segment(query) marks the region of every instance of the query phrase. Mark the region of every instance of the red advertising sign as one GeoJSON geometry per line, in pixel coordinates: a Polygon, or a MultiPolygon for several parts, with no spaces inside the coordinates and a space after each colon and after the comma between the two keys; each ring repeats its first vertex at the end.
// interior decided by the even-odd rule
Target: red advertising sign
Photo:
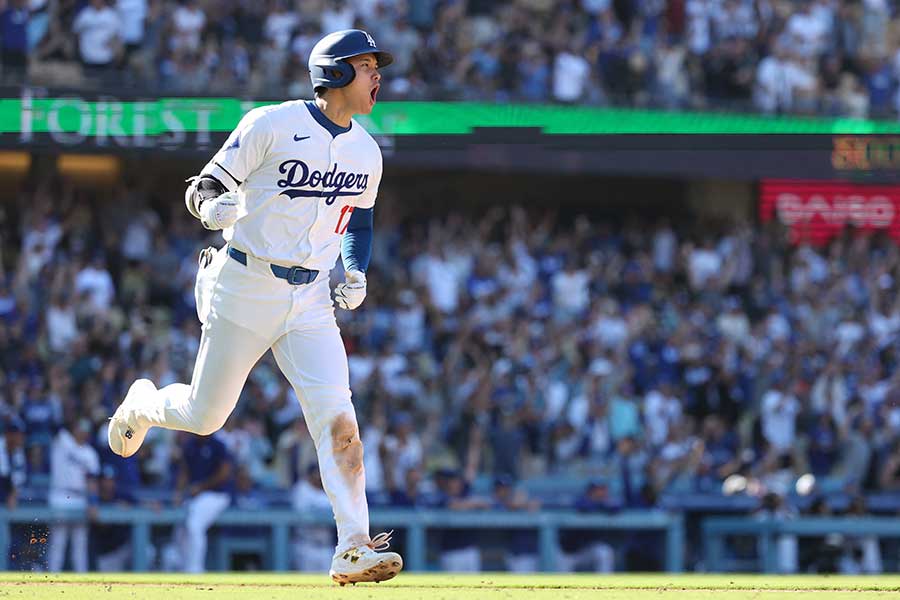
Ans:
{"type": "Polygon", "coordinates": [[[776,219],[790,228],[795,243],[805,242],[817,245],[824,244],[850,226],[859,231],[887,230],[893,239],[900,242],[900,185],[864,185],[851,183],[789,180],[764,180],[760,187],[760,218],[764,223],[776,219]]]}

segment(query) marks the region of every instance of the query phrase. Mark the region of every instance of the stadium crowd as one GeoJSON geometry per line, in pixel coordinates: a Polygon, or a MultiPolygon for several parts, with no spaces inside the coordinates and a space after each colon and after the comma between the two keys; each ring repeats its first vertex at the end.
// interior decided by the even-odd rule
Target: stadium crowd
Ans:
{"type": "Polygon", "coordinates": [[[371,32],[395,57],[382,97],[398,99],[453,99],[655,106],[676,109],[727,109],[866,117],[896,116],[900,102],[900,13],[895,2],[880,0],[292,0],[3,0],[0,15],[0,54],[5,82],[107,90],[111,88],[170,93],[208,93],[276,98],[309,96],[307,56],[321,33],[358,26],[371,32]]]}
{"type": "MultiPolygon", "coordinates": [[[[823,248],[790,244],[784,231],[768,226],[596,220],[514,205],[498,206],[478,215],[462,210],[427,219],[403,213],[387,188],[379,205],[368,298],[359,310],[337,312],[349,354],[351,382],[366,451],[367,488],[373,505],[440,506],[461,510],[498,506],[528,511],[542,504],[600,511],[656,506],[660,496],[695,492],[746,494],[771,501],[791,494],[800,475],[815,476],[814,493],[900,491],[900,372],[897,367],[900,320],[900,251],[890,239],[845,233],[823,248]],[[557,477],[575,479],[584,494],[527,497],[519,483],[557,477]],[[486,496],[474,488],[484,480],[489,482],[486,496]]],[[[194,307],[193,282],[200,247],[222,244],[217,233],[206,232],[176,203],[161,203],[143,186],[122,185],[112,199],[45,177],[0,212],[0,482],[7,507],[30,501],[64,507],[94,507],[100,497],[175,503],[205,491],[220,493],[218,503],[263,507],[287,489],[297,508],[328,504],[314,468],[315,455],[296,397],[268,354],[254,369],[232,418],[200,451],[191,436],[154,428],[138,456],[127,461],[111,454],[106,443],[106,422],[133,379],[147,376],[160,386],[190,379],[200,333],[194,307]]],[[[445,549],[457,571],[478,564],[470,551],[473,536],[447,536],[445,549]]],[[[606,550],[595,544],[591,550],[596,565],[610,565],[606,550]]],[[[85,536],[76,526],[65,535],[85,536]]],[[[578,539],[569,554],[579,556],[578,539]]]]}

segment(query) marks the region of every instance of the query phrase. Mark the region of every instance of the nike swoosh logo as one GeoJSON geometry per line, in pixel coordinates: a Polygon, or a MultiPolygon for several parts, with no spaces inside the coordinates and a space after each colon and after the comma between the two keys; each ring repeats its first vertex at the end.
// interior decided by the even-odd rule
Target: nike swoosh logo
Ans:
{"type": "Polygon", "coordinates": [[[307,139],[308,139],[312,136],[302,136],[302,137],[295,134],[293,137],[294,141],[301,141],[307,139]]]}

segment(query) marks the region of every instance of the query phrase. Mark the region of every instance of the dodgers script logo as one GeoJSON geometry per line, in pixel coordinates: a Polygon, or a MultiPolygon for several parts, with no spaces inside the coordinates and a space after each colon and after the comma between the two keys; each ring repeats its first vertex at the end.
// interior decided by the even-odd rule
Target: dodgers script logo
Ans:
{"type": "Polygon", "coordinates": [[[322,197],[328,205],[333,204],[338,197],[355,196],[361,195],[367,188],[368,174],[338,171],[338,164],[333,165],[331,169],[324,173],[317,170],[311,170],[307,164],[300,160],[286,160],[279,165],[279,172],[287,176],[283,179],[276,180],[277,185],[281,188],[290,188],[281,193],[292,199],[300,197],[322,197]],[[316,187],[320,186],[324,189],[297,189],[305,186],[316,187]]]}

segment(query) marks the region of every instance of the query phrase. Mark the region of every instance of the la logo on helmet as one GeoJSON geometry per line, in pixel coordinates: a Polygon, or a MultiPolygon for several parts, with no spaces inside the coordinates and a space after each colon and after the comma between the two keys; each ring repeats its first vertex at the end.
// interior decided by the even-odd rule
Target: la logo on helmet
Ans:
{"type": "Polygon", "coordinates": [[[377,47],[375,42],[371,35],[367,32],[365,32],[366,37],[369,45],[374,48],[377,47]]]}

